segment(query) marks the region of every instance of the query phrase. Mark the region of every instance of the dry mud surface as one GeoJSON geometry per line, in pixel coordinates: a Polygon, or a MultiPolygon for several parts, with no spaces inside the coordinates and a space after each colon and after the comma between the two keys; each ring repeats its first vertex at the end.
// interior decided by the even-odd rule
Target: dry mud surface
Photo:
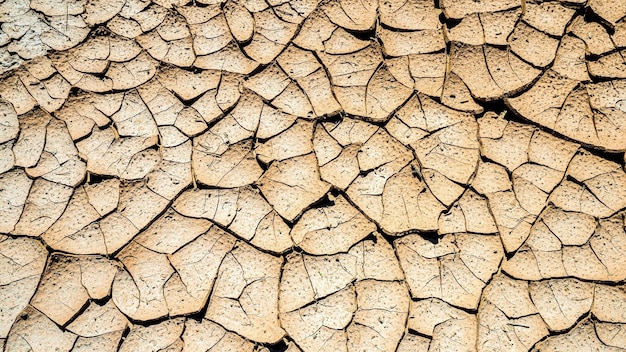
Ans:
{"type": "Polygon", "coordinates": [[[626,3],[622,0],[332,0],[2,0],[0,4],[0,347],[5,351],[525,351],[626,351],[626,60],[626,3]]]}

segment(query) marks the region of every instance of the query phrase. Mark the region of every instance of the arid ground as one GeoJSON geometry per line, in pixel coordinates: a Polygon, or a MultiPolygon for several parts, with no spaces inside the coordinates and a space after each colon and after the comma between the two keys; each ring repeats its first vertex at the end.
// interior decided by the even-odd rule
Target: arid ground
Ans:
{"type": "Polygon", "coordinates": [[[0,0],[0,351],[318,352],[433,351],[626,351],[626,0],[126,0],[0,0]]]}

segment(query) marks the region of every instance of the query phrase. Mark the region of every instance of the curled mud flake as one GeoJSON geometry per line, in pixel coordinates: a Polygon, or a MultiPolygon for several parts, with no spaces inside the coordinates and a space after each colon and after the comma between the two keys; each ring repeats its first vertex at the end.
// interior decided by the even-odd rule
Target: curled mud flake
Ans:
{"type": "Polygon", "coordinates": [[[431,340],[425,337],[420,336],[409,333],[405,333],[397,348],[397,352],[424,352],[428,351],[431,340]]]}
{"type": "Polygon", "coordinates": [[[626,348],[626,335],[624,331],[626,327],[621,323],[617,324],[600,322],[596,322],[595,327],[596,333],[601,342],[605,345],[609,347],[621,348],[622,349],[626,348]]]}
{"type": "Polygon", "coordinates": [[[592,309],[592,313],[601,321],[611,323],[626,323],[626,310],[623,308],[626,301],[626,293],[624,285],[612,286],[599,284],[595,286],[594,299],[592,309]]]}

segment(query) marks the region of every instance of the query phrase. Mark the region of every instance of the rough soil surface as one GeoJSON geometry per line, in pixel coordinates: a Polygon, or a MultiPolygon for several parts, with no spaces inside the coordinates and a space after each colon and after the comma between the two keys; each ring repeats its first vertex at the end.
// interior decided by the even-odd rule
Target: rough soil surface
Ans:
{"type": "Polygon", "coordinates": [[[620,0],[87,0],[1,0],[0,5],[0,351],[308,352],[415,351],[626,351],[626,2],[620,0]]]}

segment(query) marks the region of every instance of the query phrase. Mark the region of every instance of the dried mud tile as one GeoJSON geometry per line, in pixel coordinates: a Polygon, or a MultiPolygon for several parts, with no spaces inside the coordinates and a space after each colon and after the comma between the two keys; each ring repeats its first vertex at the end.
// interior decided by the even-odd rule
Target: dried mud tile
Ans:
{"type": "Polygon", "coordinates": [[[380,235],[376,234],[374,239],[361,241],[355,245],[346,253],[324,256],[314,256],[293,253],[288,256],[284,268],[280,286],[279,308],[281,312],[291,312],[303,307],[316,300],[323,298],[347,287],[356,280],[365,280],[370,279],[384,281],[397,281],[402,280],[404,276],[391,247],[380,235]]]}
{"type": "Polygon", "coordinates": [[[359,144],[354,144],[348,146],[338,155],[331,160],[322,165],[320,161],[319,154],[315,153],[320,163],[320,173],[321,179],[332,184],[334,186],[339,189],[346,190],[355,178],[359,175],[360,171],[357,157],[360,149],[359,144]]]}
{"type": "Polygon", "coordinates": [[[211,222],[204,219],[195,219],[184,216],[170,208],[166,212],[149,225],[145,230],[138,234],[134,241],[143,246],[155,252],[172,254],[184,246],[191,242],[210,229],[212,225],[211,222]],[[176,233],[176,236],[171,236],[170,233],[176,233]]]}
{"type": "Polygon", "coordinates": [[[61,351],[67,351],[71,350],[77,337],[72,333],[61,330],[56,324],[45,315],[31,306],[27,306],[16,320],[11,329],[6,341],[5,349],[12,351],[26,351],[55,349],[61,351]]]}
{"type": "Polygon", "coordinates": [[[17,317],[27,305],[35,292],[46,263],[46,253],[43,246],[37,241],[33,239],[23,238],[12,239],[10,238],[4,238],[0,240],[0,269],[0,298],[3,308],[0,312],[0,338],[6,338],[12,325],[17,317]]]}
{"type": "Polygon", "coordinates": [[[280,326],[278,315],[278,288],[280,277],[280,272],[283,260],[261,252],[242,242],[238,242],[222,262],[208,306],[206,317],[222,325],[227,329],[236,332],[246,338],[259,342],[274,343],[280,340],[286,334],[280,326]]]}
{"type": "Polygon", "coordinates": [[[135,38],[143,33],[142,29],[138,22],[132,19],[117,15],[110,19],[107,23],[107,28],[113,33],[123,37],[130,38],[135,38]]]}
{"type": "Polygon", "coordinates": [[[589,53],[593,55],[601,55],[606,53],[615,49],[614,43],[604,27],[600,24],[596,22],[588,22],[581,16],[574,19],[568,28],[568,32],[579,38],[585,42],[586,50],[589,53]]]}
{"type": "Polygon", "coordinates": [[[478,305],[483,288],[497,269],[503,256],[500,240],[497,236],[478,236],[469,234],[448,235],[440,239],[438,243],[434,244],[418,235],[409,235],[395,241],[395,248],[406,277],[413,298],[439,298],[453,305],[474,310],[478,305]]]}
{"type": "Polygon", "coordinates": [[[626,348],[626,335],[624,332],[625,324],[616,324],[600,322],[596,322],[595,327],[596,333],[600,341],[604,344],[611,347],[615,347],[623,349],[626,348]]]}
{"type": "Polygon", "coordinates": [[[156,31],[151,31],[149,33],[136,37],[137,42],[154,58],[157,60],[177,66],[182,67],[189,67],[194,63],[196,58],[193,49],[193,39],[189,36],[185,38],[173,40],[164,40],[160,34],[156,31]]]}
{"type": "Polygon", "coordinates": [[[323,43],[323,49],[317,50],[327,53],[325,54],[337,55],[353,53],[365,48],[372,43],[370,42],[372,41],[360,39],[342,28],[336,28],[329,37],[323,43]]]}
{"type": "Polygon", "coordinates": [[[145,326],[137,325],[132,328],[122,343],[119,348],[119,352],[125,352],[141,350],[141,351],[152,352],[162,351],[179,341],[185,329],[185,318],[168,319],[158,324],[145,326]]]}
{"type": "Polygon", "coordinates": [[[391,234],[396,234],[412,230],[436,230],[439,215],[445,208],[427,188],[425,184],[415,176],[413,170],[415,166],[411,164],[406,166],[400,170],[395,169],[396,166],[385,165],[369,173],[365,176],[359,176],[349,187],[347,193],[350,199],[367,215],[381,226],[383,230],[391,234]],[[367,184],[376,179],[374,184],[367,184]]]}
{"type": "Polygon", "coordinates": [[[617,51],[601,57],[599,59],[587,62],[588,69],[591,76],[604,79],[626,78],[623,71],[623,68],[626,64],[624,57],[624,51],[617,51]]]}
{"type": "Polygon", "coordinates": [[[445,0],[440,4],[446,17],[456,19],[461,19],[471,14],[476,13],[497,12],[511,9],[520,6],[519,1],[509,0],[500,0],[489,2],[483,2],[481,1],[477,2],[466,0],[459,1],[451,0],[445,0]]]}
{"type": "Polygon", "coordinates": [[[527,351],[540,340],[549,334],[547,327],[539,314],[529,294],[527,282],[514,280],[504,275],[496,275],[485,289],[478,312],[479,328],[478,344],[484,351],[498,351],[502,350],[521,351],[527,351]]]}
{"type": "Polygon", "coordinates": [[[38,162],[34,167],[25,169],[29,176],[34,178],[41,177],[46,180],[73,187],[82,181],[85,175],[86,165],[83,161],[79,159],[78,152],[71,138],[64,122],[53,118],[48,124],[46,128],[45,146],[38,162]]]}
{"type": "Polygon", "coordinates": [[[274,106],[284,113],[310,119],[315,117],[313,107],[310,100],[296,82],[292,81],[277,97],[273,99],[271,103],[274,106]]]}
{"type": "Polygon", "coordinates": [[[477,128],[475,120],[467,115],[445,108],[425,97],[415,96],[396,113],[394,118],[389,121],[386,128],[391,134],[402,142],[412,147],[420,163],[422,176],[425,182],[438,200],[446,205],[450,204],[460,197],[464,190],[458,183],[466,183],[474,172],[478,158],[478,144],[475,137],[477,128]],[[437,116],[437,120],[430,117],[437,116]]]}
{"type": "Polygon", "coordinates": [[[273,9],[270,8],[253,14],[255,30],[250,43],[249,43],[242,49],[251,59],[261,64],[268,64],[278,56],[289,43],[295,34],[298,28],[296,24],[291,23],[281,20],[273,9]]]}
{"type": "Polygon", "coordinates": [[[296,116],[285,113],[268,105],[264,105],[262,110],[258,128],[256,132],[256,137],[260,139],[266,139],[277,135],[288,128],[290,126],[297,120],[296,116]]]}
{"type": "Polygon", "coordinates": [[[84,9],[83,20],[91,27],[97,24],[100,24],[106,22],[116,16],[122,9],[125,4],[125,0],[117,0],[109,1],[99,0],[90,1],[84,4],[84,9]]]}
{"type": "Polygon", "coordinates": [[[224,143],[218,134],[210,131],[194,139],[194,147],[192,157],[192,165],[197,180],[202,183],[210,186],[227,187],[235,187],[244,186],[254,182],[263,174],[263,170],[256,160],[253,148],[253,141],[249,139],[244,140],[229,145],[224,143]]]}
{"type": "Polygon", "coordinates": [[[12,233],[18,235],[39,236],[47,230],[61,215],[65,209],[74,189],[70,187],[41,179],[37,179],[33,183],[28,196],[26,199],[24,209],[12,233]]]}
{"type": "Polygon", "coordinates": [[[198,351],[205,351],[216,352],[220,351],[231,352],[252,352],[254,348],[254,344],[235,333],[226,330],[221,326],[209,320],[204,319],[200,321],[189,319],[185,323],[185,327],[182,338],[185,343],[183,350],[187,352],[198,351]]]}
{"type": "Polygon", "coordinates": [[[500,99],[506,95],[513,94],[529,84],[539,75],[540,71],[525,63],[508,51],[486,46],[480,46],[456,45],[451,58],[452,71],[461,78],[471,91],[473,96],[480,100],[490,101],[500,99]]]}
{"type": "Polygon", "coordinates": [[[481,304],[478,314],[479,325],[478,328],[478,338],[477,343],[480,347],[480,351],[527,351],[539,341],[548,336],[549,332],[539,313],[512,319],[508,317],[495,305],[486,299],[481,304]]]}
{"type": "Polygon", "coordinates": [[[20,128],[19,136],[13,147],[13,153],[15,156],[15,166],[32,167],[36,165],[45,147],[46,139],[47,126],[51,119],[51,116],[43,110],[38,109],[30,113],[18,117],[20,128]]]}
{"type": "Polygon", "coordinates": [[[360,2],[352,0],[342,0],[337,2],[329,2],[322,5],[321,7],[324,12],[332,22],[339,26],[350,30],[361,31],[365,31],[373,28],[375,24],[378,6],[378,2],[371,0],[360,2]]]}
{"type": "Polygon", "coordinates": [[[385,64],[377,69],[368,83],[365,93],[365,108],[366,118],[375,122],[383,122],[388,120],[393,112],[401,106],[410,96],[413,92],[413,87],[408,87],[397,80],[389,71],[385,64]]]}
{"type": "Polygon", "coordinates": [[[491,213],[487,199],[468,189],[455,204],[453,204],[449,211],[440,215],[438,232],[441,234],[448,234],[466,232],[484,234],[492,234],[498,231],[495,221],[491,213]]]}
{"type": "Polygon", "coordinates": [[[43,275],[37,291],[31,300],[31,304],[49,318],[59,325],[63,326],[71,319],[78,314],[81,309],[86,305],[90,297],[86,289],[82,284],[81,265],[81,258],[77,257],[72,257],[59,254],[53,254],[43,275]]]}
{"type": "Polygon", "coordinates": [[[156,77],[163,86],[176,94],[181,99],[187,101],[197,98],[206,92],[218,87],[222,76],[219,71],[209,70],[202,70],[199,72],[192,72],[175,67],[169,67],[158,72],[156,77]]]}
{"type": "Polygon", "coordinates": [[[439,12],[432,2],[423,0],[412,0],[408,1],[390,0],[380,2],[378,10],[381,22],[390,27],[398,29],[409,30],[437,29],[442,26],[438,18],[439,12]]]}
{"type": "Polygon", "coordinates": [[[67,98],[71,86],[61,75],[57,74],[54,75],[47,80],[41,81],[35,78],[29,73],[22,71],[18,75],[29,93],[35,100],[40,107],[48,112],[52,112],[60,108],[67,98]]]}
{"type": "Polygon", "coordinates": [[[119,63],[115,62],[111,63],[106,73],[105,77],[106,77],[112,80],[112,89],[117,90],[127,90],[138,86],[148,81],[153,77],[157,70],[158,62],[151,58],[147,53],[143,52],[129,62],[123,62],[119,63]]]}
{"type": "MultiPolygon", "coordinates": [[[[197,57],[193,65],[193,66],[204,69],[221,70],[234,73],[244,74],[248,74],[255,70],[260,64],[243,54],[236,44],[232,43],[228,44],[218,51],[217,51],[203,55],[198,52],[199,48],[205,46],[196,42],[197,39],[194,42],[194,47],[197,57]]],[[[198,33],[195,38],[199,37],[198,33]]]]}
{"type": "Polygon", "coordinates": [[[541,221],[545,224],[554,235],[557,236],[563,245],[578,246],[584,245],[595,232],[597,225],[596,220],[591,216],[587,214],[575,212],[567,212],[551,206],[546,208],[541,217],[541,221]]]}
{"type": "Polygon", "coordinates": [[[576,10],[573,8],[567,7],[560,3],[555,1],[549,2],[530,1],[525,4],[525,10],[522,19],[531,26],[538,29],[543,32],[555,36],[561,36],[565,33],[565,28],[569,23],[576,10]]]}
{"type": "Polygon", "coordinates": [[[272,163],[267,171],[259,178],[258,185],[260,190],[277,212],[287,220],[291,221],[301,214],[305,208],[320,199],[329,189],[330,185],[319,178],[319,171],[316,158],[312,153],[304,156],[292,158],[279,162],[272,163]]]}
{"type": "Polygon", "coordinates": [[[266,164],[276,160],[280,161],[294,157],[311,153],[313,149],[312,137],[313,133],[313,123],[305,120],[297,120],[291,127],[265,142],[259,144],[255,146],[255,153],[258,160],[266,164]]]}
{"type": "Polygon", "coordinates": [[[225,256],[233,249],[236,239],[216,227],[212,227],[209,231],[199,236],[169,256],[169,260],[176,271],[176,275],[180,278],[181,288],[177,287],[173,275],[165,286],[165,296],[171,315],[177,315],[194,313],[200,311],[206,304],[210,293],[217,276],[218,270],[225,256]],[[176,289],[181,289],[185,292],[177,292],[176,289]]]}
{"type": "Polygon", "coordinates": [[[324,13],[323,9],[317,8],[307,17],[301,25],[301,28],[293,40],[293,43],[304,49],[318,51],[323,51],[325,47],[325,42],[329,39],[333,32],[337,29],[337,25],[333,24],[324,13]]]}
{"type": "Polygon", "coordinates": [[[608,214],[603,216],[592,211],[593,208],[586,208],[579,210],[597,217],[606,217],[626,207],[626,199],[623,198],[626,191],[626,175],[617,163],[602,159],[585,151],[583,151],[575,156],[570,164],[567,174],[575,180],[586,186],[582,191],[589,192],[604,207],[610,209],[608,214]],[[583,165],[586,164],[592,164],[596,167],[591,169],[583,165]]]}
{"type": "Polygon", "coordinates": [[[377,47],[373,43],[367,47],[359,51],[350,54],[340,55],[334,55],[321,53],[320,56],[322,62],[328,71],[331,79],[334,85],[343,87],[354,86],[366,86],[382,61],[382,55],[377,47]]]}
{"type": "Polygon", "coordinates": [[[115,94],[100,95],[100,94],[87,93],[76,97],[70,97],[62,108],[55,113],[55,117],[64,121],[72,139],[77,140],[89,135],[95,126],[104,127],[110,123],[110,116],[119,110],[124,95],[119,93],[115,94]]]}
{"type": "Polygon", "coordinates": [[[589,104],[593,112],[593,116],[590,119],[593,126],[598,143],[595,143],[596,139],[587,137],[589,135],[580,132],[575,135],[569,132],[571,127],[560,133],[571,135],[575,138],[606,150],[619,151],[626,149],[626,143],[622,137],[623,131],[626,121],[626,116],[621,105],[620,101],[626,89],[626,81],[620,80],[610,82],[603,82],[595,84],[591,84],[586,87],[589,95],[589,104]]]}
{"type": "Polygon", "coordinates": [[[244,83],[245,87],[253,91],[262,97],[267,100],[272,100],[285,90],[291,81],[287,75],[278,64],[270,64],[268,67],[255,75],[248,77],[244,83]]]}
{"type": "MultiPolygon", "coordinates": [[[[92,238],[85,238],[75,235],[81,230],[92,223],[98,220],[103,214],[99,213],[89,201],[89,196],[84,187],[80,185],[74,192],[64,212],[56,222],[42,234],[42,238],[51,248],[75,254],[89,254],[102,253],[104,243],[102,237],[99,242],[92,238]]],[[[116,200],[114,206],[118,205],[116,200]]]]}
{"type": "Polygon", "coordinates": [[[397,352],[428,352],[430,343],[431,340],[425,337],[420,336],[409,333],[405,333],[402,339],[398,345],[397,352]]]}
{"type": "Polygon", "coordinates": [[[71,351],[74,352],[87,352],[95,349],[99,351],[106,352],[113,352],[117,351],[119,345],[122,339],[124,331],[115,331],[113,332],[107,333],[97,336],[88,338],[79,336],[76,341],[71,351]]]}
{"type": "Polygon", "coordinates": [[[335,200],[333,205],[327,207],[311,209],[304,213],[302,217],[296,224],[291,231],[291,236],[296,246],[298,246],[308,253],[317,255],[328,254],[332,254],[349,251],[350,247],[376,230],[376,226],[372,223],[353,207],[342,196],[338,196],[335,200]]]}
{"type": "Polygon", "coordinates": [[[601,321],[612,323],[622,323],[626,322],[626,311],[623,306],[626,301],[626,292],[623,285],[619,286],[611,286],[598,284],[595,286],[593,306],[591,310],[595,317],[601,321]]]}
{"type": "Polygon", "coordinates": [[[410,299],[405,284],[401,282],[381,282],[374,280],[359,281],[355,286],[357,309],[347,330],[348,350],[370,350],[395,351],[404,331],[404,327],[408,313],[410,299]]]}
{"type": "Polygon", "coordinates": [[[348,287],[301,308],[296,310],[281,313],[281,322],[287,332],[304,350],[333,351],[348,351],[347,345],[348,338],[344,330],[350,323],[357,308],[357,299],[354,287],[348,287]]]}
{"type": "Polygon", "coordinates": [[[551,37],[546,34],[531,27],[521,21],[510,36],[508,40],[512,52],[531,64],[537,67],[545,67],[550,64],[554,60],[559,42],[558,40],[551,37]]]}
{"type": "Polygon", "coordinates": [[[590,4],[590,9],[597,15],[607,24],[611,27],[613,27],[619,22],[621,22],[626,15],[626,4],[619,1],[611,0],[605,0],[590,4]]]}
{"type": "Polygon", "coordinates": [[[21,115],[33,109],[37,103],[35,99],[30,94],[22,82],[17,75],[11,75],[0,82],[0,93],[4,101],[5,100],[12,104],[17,114],[21,115]]]}
{"type": "Polygon", "coordinates": [[[228,1],[224,8],[224,15],[233,36],[238,42],[245,43],[252,39],[254,33],[255,21],[253,15],[245,6],[238,2],[232,1],[228,1]]]}
{"type": "Polygon", "coordinates": [[[134,320],[145,321],[154,320],[167,316],[169,311],[165,297],[164,287],[174,271],[165,254],[156,253],[132,241],[117,256],[124,266],[117,271],[112,287],[112,298],[117,307],[127,316],[134,320]]]}
{"type": "Polygon", "coordinates": [[[475,101],[470,92],[467,86],[459,76],[453,72],[447,72],[440,90],[440,97],[442,104],[443,104],[453,109],[480,115],[485,109],[475,101]]]}
{"type": "Polygon", "coordinates": [[[401,56],[415,54],[422,54],[436,52],[445,49],[444,37],[441,28],[433,29],[427,29],[419,31],[409,32],[398,32],[382,28],[377,29],[377,35],[382,42],[382,48],[387,56],[401,56]]]}
{"type": "Polygon", "coordinates": [[[594,324],[589,320],[584,320],[567,333],[555,335],[549,337],[535,346],[531,351],[539,351],[552,352],[572,350],[579,350],[583,349],[592,350],[597,350],[611,352],[617,352],[622,350],[622,349],[605,345],[599,340],[594,328],[594,324]]]}
{"type": "Polygon", "coordinates": [[[465,318],[459,319],[451,319],[441,323],[435,327],[432,340],[430,346],[429,351],[439,351],[452,350],[466,352],[478,351],[476,345],[478,330],[478,323],[475,315],[470,315],[465,318]]]}
{"type": "Polygon", "coordinates": [[[471,318],[471,314],[450,305],[438,299],[430,298],[411,302],[411,305],[409,313],[407,327],[412,330],[424,336],[432,337],[434,333],[435,328],[439,325],[450,320],[463,320],[471,318]]]}
{"type": "Polygon", "coordinates": [[[4,214],[0,220],[0,232],[7,233],[12,232],[19,221],[26,204],[30,189],[33,181],[29,179],[25,172],[20,169],[14,169],[0,175],[0,199],[2,199],[0,210],[4,214]]]}
{"type": "Polygon", "coordinates": [[[531,297],[537,309],[548,326],[551,331],[562,331],[568,329],[574,325],[579,318],[590,310],[593,301],[594,285],[573,279],[559,279],[537,282],[531,282],[529,286],[529,290],[531,297]]]}
{"type": "Polygon", "coordinates": [[[0,143],[4,143],[13,139],[17,138],[20,131],[19,120],[16,112],[12,104],[8,101],[1,99],[0,102],[0,143]]]}
{"type": "Polygon", "coordinates": [[[84,312],[83,312],[67,326],[67,330],[81,337],[94,337],[115,332],[121,332],[127,327],[129,323],[125,316],[119,311],[112,301],[109,301],[103,305],[91,302],[84,312]]]}
{"type": "Polygon", "coordinates": [[[46,19],[50,27],[49,29],[42,32],[40,36],[42,43],[57,51],[61,51],[69,49],[77,45],[87,37],[90,31],[90,27],[84,22],[82,16],[70,15],[65,14],[57,16],[47,16],[46,19]]]}
{"type": "Polygon", "coordinates": [[[559,74],[565,77],[576,80],[585,82],[590,80],[587,65],[592,66],[595,62],[587,62],[585,57],[586,53],[585,42],[578,38],[570,35],[566,35],[561,40],[552,69],[559,74]]]}

